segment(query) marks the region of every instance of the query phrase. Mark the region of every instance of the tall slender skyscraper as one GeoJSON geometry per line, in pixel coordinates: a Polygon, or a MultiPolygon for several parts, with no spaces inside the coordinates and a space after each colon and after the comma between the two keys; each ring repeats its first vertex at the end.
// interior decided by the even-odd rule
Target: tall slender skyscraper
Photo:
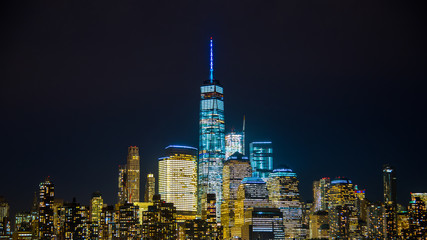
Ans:
{"type": "Polygon", "coordinates": [[[144,201],[147,202],[151,202],[153,201],[153,197],[155,193],[155,179],[154,174],[150,173],[147,175],[145,188],[144,201]]]}
{"type": "Polygon", "coordinates": [[[47,178],[44,182],[40,183],[39,188],[39,239],[52,239],[54,232],[54,212],[53,208],[54,204],[54,186],[52,182],[47,178]]]}
{"type": "Polygon", "coordinates": [[[396,176],[395,169],[391,166],[387,164],[383,166],[383,174],[384,194],[384,202],[387,203],[391,202],[395,204],[396,204],[396,176]]]}
{"type": "Polygon", "coordinates": [[[383,167],[383,176],[384,198],[384,237],[387,239],[395,239],[397,236],[397,213],[396,190],[396,176],[395,169],[391,166],[386,163],[383,167]]]}
{"type": "Polygon", "coordinates": [[[127,185],[126,185],[128,197],[128,202],[130,203],[139,202],[140,200],[140,163],[139,148],[135,146],[130,146],[128,149],[127,166],[126,164],[127,170],[127,185]]]}
{"type": "Polygon", "coordinates": [[[217,220],[220,221],[220,205],[222,201],[222,175],[223,163],[225,156],[225,124],[224,113],[223,88],[218,80],[214,79],[213,72],[213,42],[211,37],[210,42],[210,75],[209,79],[204,81],[201,87],[200,118],[199,140],[198,185],[198,213],[204,217],[206,209],[207,194],[215,194],[216,198],[216,202],[217,220]]]}
{"type": "Polygon", "coordinates": [[[273,151],[272,142],[254,142],[250,143],[250,159],[251,165],[253,169],[253,177],[267,178],[272,171],[273,169],[273,151]]]}
{"type": "Polygon", "coordinates": [[[127,184],[127,180],[126,165],[119,165],[118,184],[118,203],[120,203],[122,204],[127,202],[127,190],[126,186],[127,184]]]}

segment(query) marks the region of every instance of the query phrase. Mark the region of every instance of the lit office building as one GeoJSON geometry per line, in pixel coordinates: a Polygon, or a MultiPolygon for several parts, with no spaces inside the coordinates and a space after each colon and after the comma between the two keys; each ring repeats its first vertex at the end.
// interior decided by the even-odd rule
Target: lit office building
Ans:
{"type": "Polygon", "coordinates": [[[115,216],[115,207],[113,206],[105,206],[107,207],[103,207],[101,214],[101,222],[99,232],[100,239],[105,240],[112,240],[115,236],[116,229],[115,216]]]}
{"type": "Polygon", "coordinates": [[[153,198],[153,205],[148,207],[147,211],[143,212],[141,230],[143,239],[152,239],[173,240],[177,239],[176,209],[172,203],[167,203],[162,200],[159,194],[155,194],[153,198]]]}
{"type": "Polygon", "coordinates": [[[90,207],[90,239],[99,239],[99,231],[101,223],[101,215],[103,207],[103,201],[102,196],[100,192],[96,192],[92,194],[92,195],[90,207]]]}
{"type": "Polygon", "coordinates": [[[193,220],[189,220],[185,221],[184,226],[184,236],[182,239],[189,240],[193,240],[212,239],[216,239],[212,237],[211,231],[212,232],[214,231],[211,229],[211,225],[206,222],[205,220],[199,219],[195,219],[193,220]]]}
{"type": "Polygon", "coordinates": [[[355,202],[356,196],[354,190],[353,184],[352,184],[351,180],[345,178],[339,177],[331,181],[330,187],[328,191],[328,207],[329,209],[333,209],[337,206],[342,206],[346,205],[355,206],[355,202]]]}
{"type": "Polygon", "coordinates": [[[90,209],[90,220],[91,222],[99,224],[101,219],[101,214],[104,202],[103,204],[103,201],[102,196],[100,192],[96,192],[92,194],[90,209]]]}
{"type": "Polygon", "coordinates": [[[60,206],[58,206],[57,211],[59,222],[57,225],[57,234],[59,239],[65,239],[69,240],[76,239],[89,239],[90,213],[90,208],[87,206],[81,205],[77,203],[75,197],[71,203],[64,203],[60,206]]]}
{"type": "Polygon", "coordinates": [[[414,201],[415,201],[416,196],[417,197],[421,199],[419,200],[422,200],[427,207],[427,193],[411,193],[411,200],[414,201]]]}
{"type": "Polygon", "coordinates": [[[350,228],[351,222],[350,224],[352,213],[352,209],[351,211],[352,206],[346,205],[339,205],[329,210],[330,237],[332,239],[350,239],[350,228]]]}
{"type": "MultiPolygon", "coordinates": [[[[223,88],[218,80],[214,79],[213,72],[213,43],[211,37],[210,44],[210,76],[208,80],[204,81],[201,87],[200,115],[199,146],[198,179],[198,210],[200,215],[204,216],[203,209],[206,209],[206,200],[207,194],[216,194],[216,203],[219,204],[222,202],[222,174],[223,162],[225,158],[225,124],[224,111],[223,88]]],[[[220,220],[220,204],[216,207],[218,223],[220,220]]]]}
{"type": "Polygon", "coordinates": [[[409,222],[409,227],[407,236],[407,239],[427,239],[427,213],[426,206],[423,201],[419,197],[415,197],[410,203],[408,208],[409,222]]]}
{"type": "Polygon", "coordinates": [[[314,211],[323,211],[328,209],[328,197],[327,193],[330,186],[330,178],[326,177],[325,177],[313,182],[313,197],[314,201],[313,203],[314,211]]]}
{"type": "Polygon", "coordinates": [[[4,197],[0,196],[0,239],[9,239],[12,233],[11,230],[11,224],[9,216],[9,211],[10,207],[8,203],[4,197]]]}
{"type": "Polygon", "coordinates": [[[302,228],[302,204],[300,200],[299,186],[299,182],[297,178],[297,174],[288,167],[286,167],[279,169],[274,169],[267,181],[267,186],[269,193],[269,200],[274,207],[279,208],[283,215],[283,222],[285,229],[285,237],[292,239],[300,239],[305,237],[305,234],[302,228]]]}
{"type": "Polygon", "coordinates": [[[254,177],[248,177],[243,179],[238,189],[237,195],[237,199],[235,203],[235,225],[231,229],[231,236],[234,238],[238,237],[242,238],[242,228],[245,222],[245,215],[246,211],[250,208],[259,207],[270,207],[268,197],[268,191],[266,185],[266,183],[263,179],[254,177]]]}
{"type": "Polygon", "coordinates": [[[216,213],[217,213],[216,208],[217,207],[215,194],[207,194],[207,204],[206,217],[206,221],[209,227],[209,238],[212,239],[221,239],[223,238],[222,229],[221,225],[217,222],[217,218],[216,213]]]}
{"type": "Polygon", "coordinates": [[[223,173],[223,201],[221,205],[221,223],[223,227],[223,233],[225,238],[227,239],[231,238],[231,229],[234,225],[235,215],[235,203],[237,199],[237,194],[238,188],[242,180],[247,177],[251,177],[252,173],[252,169],[248,157],[243,156],[241,153],[234,153],[224,162],[223,173]]]}
{"type": "Polygon", "coordinates": [[[154,174],[151,174],[151,173],[147,175],[145,188],[144,201],[147,202],[151,202],[153,201],[153,197],[155,193],[155,179],[154,174]]]}
{"type": "Polygon", "coordinates": [[[309,221],[309,238],[312,239],[316,239],[329,238],[329,223],[328,212],[326,211],[317,211],[317,212],[310,214],[309,221]]]}
{"type": "Polygon", "coordinates": [[[128,198],[128,202],[130,203],[139,202],[140,200],[140,161],[139,148],[135,146],[130,146],[128,149],[128,154],[126,167],[127,181],[126,185],[128,198]]]}
{"type": "Polygon", "coordinates": [[[397,236],[405,236],[409,228],[409,215],[407,211],[401,211],[397,213],[397,236]]]}
{"type": "Polygon", "coordinates": [[[397,213],[396,190],[396,173],[394,168],[387,164],[383,166],[383,177],[384,199],[384,209],[385,215],[384,213],[385,228],[384,230],[386,239],[393,239],[397,237],[397,213]]]}
{"type": "Polygon", "coordinates": [[[382,203],[378,202],[379,203],[373,203],[368,206],[368,213],[367,230],[368,234],[367,234],[369,239],[383,239],[384,237],[384,219],[383,215],[384,211],[384,207],[382,203]]]}
{"type": "Polygon", "coordinates": [[[165,148],[165,153],[164,157],[159,158],[159,192],[161,199],[169,203],[173,203],[177,213],[177,219],[184,221],[189,219],[193,219],[196,217],[197,209],[197,149],[192,147],[172,145],[165,148]]]}
{"type": "Polygon", "coordinates": [[[357,238],[360,234],[358,227],[358,220],[356,208],[356,194],[351,180],[342,177],[338,177],[332,181],[330,187],[328,191],[328,196],[329,204],[328,202],[330,225],[330,236],[341,237],[357,238]],[[341,224],[346,224],[345,226],[341,224]]]}
{"type": "Polygon", "coordinates": [[[245,222],[242,228],[242,239],[255,240],[259,239],[284,240],[285,238],[285,232],[283,224],[282,212],[276,208],[249,208],[245,213],[245,222]]]}
{"type": "Polygon", "coordinates": [[[21,213],[17,213],[15,216],[15,231],[30,231],[31,233],[31,225],[33,218],[29,212],[23,212],[21,213]]]}
{"type": "Polygon", "coordinates": [[[320,181],[313,181],[313,210],[314,212],[321,211],[321,198],[322,200],[320,186],[320,181]]]}
{"type": "Polygon", "coordinates": [[[384,198],[384,202],[387,203],[389,202],[396,203],[396,176],[395,169],[389,165],[388,166],[387,164],[383,166],[383,178],[384,198]]]}
{"type": "Polygon", "coordinates": [[[253,142],[251,143],[250,144],[250,159],[251,165],[253,169],[253,177],[267,178],[272,171],[273,169],[273,151],[272,142],[253,142]]]}
{"type": "Polygon", "coordinates": [[[227,159],[233,154],[236,152],[244,154],[243,153],[243,134],[232,131],[232,132],[226,135],[225,136],[225,159],[227,159]]]}
{"type": "Polygon", "coordinates": [[[49,239],[53,237],[54,233],[54,212],[53,208],[54,204],[54,184],[47,178],[44,182],[40,183],[39,188],[39,219],[38,223],[39,237],[41,239],[49,239]]]}
{"type": "Polygon", "coordinates": [[[126,203],[127,201],[127,190],[126,186],[127,184],[127,180],[126,165],[119,165],[118,186],[118,203],[126,203]]]}
{"type": "Polygon", "coordinates": [[[139,211],[138,206],[131,203],[126,203],[124,204],[116,204],[114,217],[116,230],[114,239],[141,239],[141,227],[138,215],[139,211]]]}

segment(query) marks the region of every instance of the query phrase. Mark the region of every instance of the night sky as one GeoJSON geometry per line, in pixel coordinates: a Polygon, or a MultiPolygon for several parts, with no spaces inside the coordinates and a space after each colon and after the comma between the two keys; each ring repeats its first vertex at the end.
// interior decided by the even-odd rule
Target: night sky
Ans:
{"type": "MultiPolygon", "coordinates": [[[[209,75],[209,37],[214,37],[215,76],[224,86],[226,128],[240,130],[244,113],[246,117],[247,142],[269,140],[274,143],[274,165],[287,164],[299,175],[302,200],[312,200],[312,181],[324,177],[346,176],[365,190],[371,201],[382,200],[382,164],[389,163],[396,167],[398,182],[398,202],[408,204],[410,192],[427,191],[426,115],[426,35],[425,12],[418,1],[299,1],[288,0],[268,1],[91,1],[2,1],[0,8],[1,33],[0,78],[1,143],[0,194],[9,199],[13,212],[30,209],[34,191],[45,177],[50,176],[56,187],[56,197],[69,201],[75,196],[80,203],[88,204],[92,192],[100,190],[107,204],[116,204],[118,165],[126,163],[127,147],[133,144],[141,148],[141,178],[151,171],[157,175],[157,158],[161,156],[165,147],[171,144],[198,146],[198,129],[200,86],[209,75]]],[[[141,180],[141,197],[146,184],[141,180]]]]}

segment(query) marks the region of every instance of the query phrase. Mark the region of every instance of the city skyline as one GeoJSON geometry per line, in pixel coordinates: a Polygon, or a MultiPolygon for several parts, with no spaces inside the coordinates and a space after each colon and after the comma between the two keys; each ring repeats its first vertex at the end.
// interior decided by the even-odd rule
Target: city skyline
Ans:
{"type": "MultiPolygon", "coordinates": [[[[5,77],[7,84],[2,91],[2,108],[8,117],[2,120],[6,129],[2,140],[5,156],[2,162],[5,168],[17,174],[6,173],[1,177],[2,182],[18,177],[10,186],[2,185],[0,194],[7,198],[16,212],[31,208],[32,196],[38,185],[47,176],[51,176],[58,190],[54,195],[69,201],[76,195],[79,202],[88,203],[92,192],[101,191],[106,203],[116,202],[117,177],[117,166],[126,162],[126,147],[137,146],[141,151],[141,165],[146,164],[147,168],[141,170],[141,181],[148,172],[157,173],[155,164],[162,153],[163,147],[172,144],[198,146],[197,133],[198,86],[208,77],[206,40],[213,32],[218,45],[216,67],[217,75],[226,90],[226,134],[234,127],[240,128],[242,116],[246,115],[247,150],[250,142],[268,140],[273,142],[275,169],[281,164],[289,165],[299,176],[301,194],[305,200],[311,200],[311,183],[323,177],[347,176],[366,190],[367,198],[377,200],[382,199],[382,164],[389,163],[395,167],[397,176],[397,201],[405,204],[410,197],[410,192],[424,192],[422,183],[425,179],[416,165],[425,166],[425,155],[422,151],[425,113],[415,111],[423,106],[417,79],[425,78],[425,72],[419,69],[425,59],[419,55],[420,64],[404,65],[395,72],[412,74],[408,85],[402,83],[404,77],[386,74],[396,65],[389,62],[384,65],[354,63],[358,66],[342,65],[330,58],[334,64],[326,65],[325,73],[320,67],[316,68],[313,59],[320,58],[322,52],[306,56],[313,71],[308,73],[301,68],[294,72],[287,66],[282,74],[281,57],[265,45],[269,42],[257,36],[247,39],[245,44],[236,44],[239,35],[214,27],[163,44],[166,50],[175,49],[179,46],[192,56],[184,61],[193,63],[186,67],[172,67],[170,71],[162,75],[159,71],[172,65],[173,61],[160,64],[153,75],[159,74],[158,80],[179,76],[180,81],[170,81],[165,84],[157,84],[147,80],[138,83],[146,75],[132,64],[146,62],[128,53],[115,55],[125,58],[129,54],[133,57],[125,61],[133,67],[119,65],[118,69],[133,69],[128,73],[124,72],[124,81],[115,71],[111,78],[101,73],[100,66],[105,66],[105,61],[93,70],[82,65],[76,78],[83,77],[84,81],[68,77],[58,80],[59,87],[51,82],[42,80],[43,76],[63,76],[62,74],[48,75],[46,66],[23,62],[26,67],[41,74],[17,74],[24,82],[22,98],[17,99],[18,88],[15,77],[5,77]],[[119,89],[132,91],[127,95],[110,90],[96,90],[103,77],[109,78],[108,85],[120,85],[119,89]],[[169,109],[176,123],[163,120],[159,108],[169,109]],[[363,74],[353,76],[342,70],[335,74],[334,69],[342,66],[351,73],[360,67],[364,70],[363,74]],[[260,91],[273,93],[263,94],[256,100],[249,99],[260,91]],[[272,55],[268,67],[259,60],[272,55]],[[161,131],[162,138],[156,136],[148,127],[161,131]],[[383,90],[383,82],[390,78],[389,89],[383,90]],[[41,95],[30,91],[33,83],[41,95]],[[91,76],[96,76],[94,81],[84,84],[91,76]],[[147,82],[151,84],[149,90],[143,90],[147,82]],[[377,71],[368,70],[373,66],[380,67],[377,71]],[[239,57],[248,59],[240,65],[239,57]],[[65,96],[59,97],[55,91],[63,92],[65,96]],[[163,101],[153,95],[162,95],[163,101]],[[314,102],[320,99],[324,106],[314,102]],[[153,120],[144,120],[148,116],[152,116],[153,120]],[[282,77],[279,81],[267,80],[282,77]],[[279,121],[275,120],[277,116],[284,117],[279,121]],[[407,166],[406,162],[412,162],[413,166],[407,166]],[[322,165],[333,166],[330,170],[322,165]],[[292,94],[293,89],[301,95],[292,94]],[[49,96],[59,101],[50,101],[49,96]],[[130,90],[134,85],[138,91],[130,90]],[[244,73],[251,68],[251,74],[244,73]],[[136,118],[131,119],[136,110],[136,118]],[[83,169],[86,163],[89,169],[83,169]],[[276,112],[284,111],[283,115],[276,112]]],[[[15,57],[7,65],[12,67],[5,72],[11,75],[19,65],[15,57]]],[[[14,55],[22,42],[17,41],[11,50],[6,51],[6,56],[14,55]]],[[[258,34],[265,33],[272,35],[273,31],[256,29],[258,34]]],[[[287,63],[298,55],[290,51],[287,63]]],[[[154,60],[153,66],[162,62],[151,53],[154,60]]],[[[280,48],[279,53],[289,53],[285,48],[280,48]]],[[[273,39],[273,47],[282,45],[273,39]]],[[[61,59],[68,61],[65,56],[73,56],[67,52],[61,59]]],[[[182,50],[174,50],[176,56],[182,50]]],[[[39,59],[32,55],[28,59],[39,59]]],[[[65,67],[64,72],[72,71],[65,67]]],[[[298,50],[303,51],[301,44],[298,50]]],[[[46,61],[48,57],[40,57],[46,61]]]]}

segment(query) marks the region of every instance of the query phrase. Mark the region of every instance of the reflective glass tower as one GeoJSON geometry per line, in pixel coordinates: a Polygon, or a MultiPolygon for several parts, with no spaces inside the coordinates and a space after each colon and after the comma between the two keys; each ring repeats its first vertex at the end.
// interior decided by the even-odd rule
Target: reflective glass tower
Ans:
{"type": "Polygon", "coordinates": [[[253,177],[267,178],[272,171],[273,169],[273,153],[272,142],[254,142],[250,143],[250,159],[251,165],[253,169],[253,177]]]}
{"type": "Polygon", "coordinates": [[[227,159],[236,152],[244,154],[243,153],[243,134],[232,131],[232,132],[226,135],[225,137],[225,141],[226,145],[225,148],[226,150],[225,155],[225,159],[227,159]]]}
{"type": "Polygon", "coordinates": [[[199,141],[198,180],[198,212],[203,216],[206,209],[206,200],[207,194],[216,194],[216,202],[217,220],[220,221],[220,205],[222,201],[222,173],[223,163],[225,156],[225,129],[224,112],[223,89],[218,80],[214,79],[213,74],[213,43],[211,37],[210,44],[210,78],[204,81],[201,87],[200,118],[199,141]]]}

